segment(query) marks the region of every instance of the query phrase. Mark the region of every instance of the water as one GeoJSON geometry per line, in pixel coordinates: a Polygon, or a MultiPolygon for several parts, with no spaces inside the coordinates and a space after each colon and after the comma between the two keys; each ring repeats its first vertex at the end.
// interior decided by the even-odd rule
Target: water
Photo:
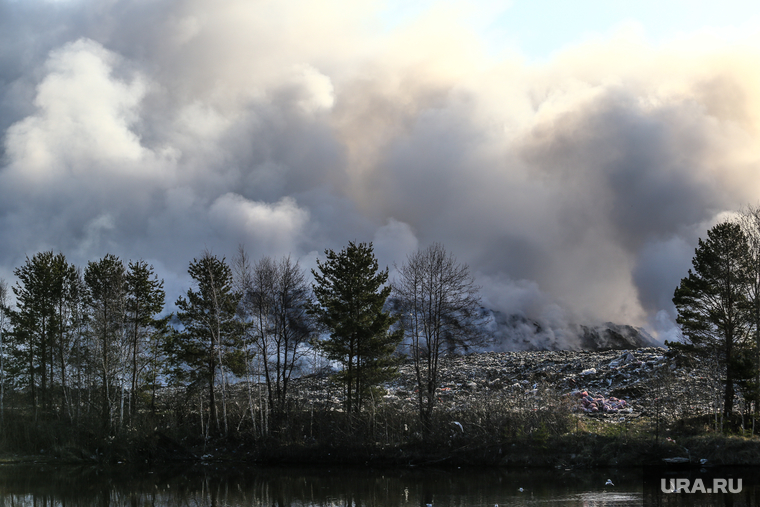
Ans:
{"type": "MultiPolygon", "coordinates": [[[[698,499],[681,495],[667,495],[659,500],[653,500],[645,494],[641,471],[635,470],[608,470],[586,471],[540,470],[396,468],[392,469],[331,468],[273,468],[212,465],[149,469],[125,465],[108,468],[0,465],[0,507],[239,507],[262,506],[366,507],[447,506],[453,507],[534,506],[629,506],[654,505],[711,505],[704,496],[698,499]],[[605,486],[607,479],[611,479],[615,486],[605,486]]],[[[740,501],[727,504],[721,499],[719,505],[746,505],[740,501]]]]}

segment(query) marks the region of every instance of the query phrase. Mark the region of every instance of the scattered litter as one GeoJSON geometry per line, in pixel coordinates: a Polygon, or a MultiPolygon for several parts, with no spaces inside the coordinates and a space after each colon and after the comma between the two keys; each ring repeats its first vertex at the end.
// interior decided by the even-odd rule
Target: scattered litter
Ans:
{"type": "MultiPolygon", "coordinates": [[[[436,389],[437,409],[444,411],[459,411],[480,400],[498,398],[521,410],[533,410],[560,402],[563,395],[576,394],[565,398],[578,413],[617,422],[625,415],[625,421],[632,421],[641,416],[647,417],[674,418],[687,409],[691,415],[710,412],[714,401],[711,396],[717,390],[709,361],[690,360],[657,347],[599,351],[572,350],[487,352],[441,357],[436,389]],[[661,381],[655,381],[657,376],[663,377],[661,381]]],[[[329,410],[341,410],[344,397],[341,386],[325,375],[311,374],[293,380],[291,394],[310,406],[321,406],[329,410]]],[[[385,391],[381,401],[398,407],[408,406],[414,410],[419,401],[413,363],[407,362],[400,365],[398,377],[382,386],[385,391]]]]}
{"type": "Polygon", "coordinates": [[[662,461],[669,464],[685,464],[690,462],[690,459],[687,457],[674,457],[670,458],[663,458],[662,461]]]}
{"type": "Polygon", "coordinates": [[[623,351],[622,355],[609,363],[609,368],[617,368],[624,365],[637,361],[633,354],[626,350],[627,351],[623,351]]]}

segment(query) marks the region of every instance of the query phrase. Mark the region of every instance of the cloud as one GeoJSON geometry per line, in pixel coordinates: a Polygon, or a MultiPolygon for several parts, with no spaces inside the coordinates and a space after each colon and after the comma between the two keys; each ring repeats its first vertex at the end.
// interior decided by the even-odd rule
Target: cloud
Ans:
{"type": "Polygon", "coordinates": [[[232,193],[227,193],[215,200],[208,210],[211,226],[222,236],[239,237],[241,243],[264,245],[258,249],[271,252],[271,255],[287,255],[297,250],[299,239],[309,218],[308,212],[299,208],[293,199],[286,197],[277,203],[271,204],[250,201],[239,195],[232,193]]]}
{"type": "Polygon", "coordinates": [[[77,176],[89,173],[135,169],[144,155],[138,137],[130,128],[137,119],[137,107],[144,95],[144,85],[137,79],[127,83],[114,79],[111,74],[115,56],[93,41],[83,39],[52,52],[45,66],[46,77],[38,84],[34,102],[37,112],[14,124],[6,132],[6,154],[13,162],[7,172],[28,185],[43,188],[53,180],[64,180],[69,176],[77,176]]]}
{"type": "Polygon", "coordinates": [[[644,326],[666,335],[672,322],[671,293],[688,265],[696,240],[720,214],[757,200],[760,123],[760,40],[752,34],[717,40],[714,33],[694,33],[654,46],[628,27],[565,49],[543,63],[528,63],[518,52],[492,52],[473,27],[488,25],[491,16],[458,2],[421,4],[412,9],[375,1],[313,3],[302,0],[275,2],[164,0],[153,2],[1,2],[0,71],[0,124],[2,144],[0,179],[0,276],[8,277],[26,256],[51,247],[81,264],[110,252],[127,259],[147,258],[162,269],[169,290],[181,291],[188,262],[205,248],[230,257],[242,241],[252,256],[294,254],[308,268],[325,248],[340,249],[350,240],[373,241],[382,265],[400,264],[413,249],[440,241],[476,274],[486,301],[499,311],[524,313],[560,334],[572,322],[614,321],[644,326]]]}

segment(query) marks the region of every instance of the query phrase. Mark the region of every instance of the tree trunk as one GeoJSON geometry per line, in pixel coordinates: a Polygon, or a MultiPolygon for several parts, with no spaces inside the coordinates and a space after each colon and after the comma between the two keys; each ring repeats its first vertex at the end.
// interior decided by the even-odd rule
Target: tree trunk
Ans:
{"type": "Polygon", "coordinates": [[[730,419],[733,411],[734,393],[735,395],[734,384],[733,351],[733,332],[730,330],[726,332],[725,342],[726,382],[724,398],[724,407],[723,414],[725,418],[730,419]]]}
{"type": "MultiPolygon", "coordinates": [[[[209,396],[210,404],[209,427],[213,421],[213,423],[215,426],[215,430],[218,434],[219,427],[216,410],[215,387],[215,380],[216,368],[215,359],[212,359],[209,366],[210,366],[209,384],[209,396]]],[[[215,356],[212,353],[212,358],[215,356]]]]}
{"type": "Polygon", "coordinates": [[[130,424],[132,424],[132,419],[137,408],[136,405],[137,377],[137,358],[138,338],[139,328],[137,320],[137,316],[139,315],[139,305],[135,314],[135,323],[132,344],[132,363],[131,394],[129,406],[129,416],[130,424]]]}

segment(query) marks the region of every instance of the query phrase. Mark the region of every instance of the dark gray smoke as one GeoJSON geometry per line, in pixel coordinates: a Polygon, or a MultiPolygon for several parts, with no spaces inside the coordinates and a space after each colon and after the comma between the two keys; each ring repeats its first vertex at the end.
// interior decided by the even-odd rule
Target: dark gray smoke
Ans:
{"type": "Polygon", "coordinates": [[[12,280],[12,269],[39,250],[54,249],[81,264],[110,252],[127,259],[146,258],[166,280],[170,301],[187,285],[187,263],[205,248],[230,257],[242,242],[253,256],[293,254],[308,268],[325,248],[339,249],[350,240],[374,241],[379,261],[390,266],[418,247],[440,241],[476,274],[487,307],[537,321],[560,341],[573,324],[612,321],[644,327],[663,338],[673,331],[671,294],[688,267],[696,240],[720,214],[757,199],[760,114],[756,42],[748,41],[742,48],[692,45],[650,47],[622,36],[569,49],[544,64],[527,64],[518,58],[488,59],[477,35],[452,17],[432,10],[392,31],[376,22],[380,7],[375,2],[276,2],[165,0],[146,2],[73,0],[62,2],[0,0],[0,127],[2,134],[0,181],[0,277],[12,280]]]}

